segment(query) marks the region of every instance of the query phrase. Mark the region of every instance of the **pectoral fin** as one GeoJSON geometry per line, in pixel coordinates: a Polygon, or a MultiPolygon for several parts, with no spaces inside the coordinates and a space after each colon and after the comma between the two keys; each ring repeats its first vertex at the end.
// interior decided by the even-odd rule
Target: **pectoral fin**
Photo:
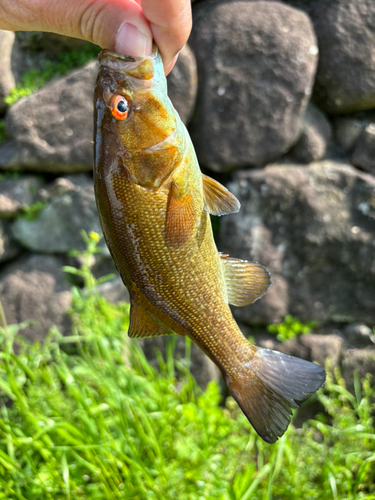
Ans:
{"type": "Polygon", "coordinates": [[[215,180],[203,174],[202,175],[204,197],[204,209],[209,213],[213,215],[219,216],[232,213],[237,213],[240,209],[240,203],[236,197],[231,193],[221,184],[215,180]]]}
{"type": "Polygon", "coordinates": [[[130,323],[128,332],[128,336],[132,338],[139,338],[159,336],[171,334],[175,333],[160,322],[150,313],[145,309],[134,302],[132,302],[130,312],[130,323]]]}
{"type": "Polygon", "coordinates": [[[178,247],[186,242],[186,241],[194,229],[195,217],[195,210],[192,197],[188,191],[187,186],[180,186],[174,182],[172,182],[168,198],[166,220],[165,228],[167,244],[173,247],[178,247]]]}
{"type": "Polygon", "coordinates": [[[252,303],[264,295],[271,284],[270,274],[266,268],[255,262],[250,262],[232,258],[227,255],[220,255],[224,273],[229,303],[236,306],[244,306],[252,303]]]}

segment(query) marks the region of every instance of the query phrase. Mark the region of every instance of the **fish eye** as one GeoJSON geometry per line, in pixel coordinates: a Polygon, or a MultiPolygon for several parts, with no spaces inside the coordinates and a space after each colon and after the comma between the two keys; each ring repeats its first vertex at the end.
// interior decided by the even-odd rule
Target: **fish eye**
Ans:
{"type": "Polygon", "coordinates": [[[129,106],[128,102],[124,96],[118,95],[114,95],[111,100],[110,105],[112,114],[116,119],[120,120],[124,120],[127,118],[129,110],[129,106]]]}

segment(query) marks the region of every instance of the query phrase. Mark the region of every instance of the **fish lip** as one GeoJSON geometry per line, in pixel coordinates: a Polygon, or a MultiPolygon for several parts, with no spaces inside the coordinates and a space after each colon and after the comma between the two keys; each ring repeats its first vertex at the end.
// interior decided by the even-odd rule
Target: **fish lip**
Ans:
{"type": "Polygon", "coordinates": [[[138,63],[144,60],[149,58],[155,60],[158,55],[158,51],[157,47],[154,43],[153,46],[152,52],[149,56],[143,57],[136,57],[119,54],[109,49],[104,49],[97,55],[100,65],[116,70],[120,70],[125,68],[129,63],[138,63]]]}

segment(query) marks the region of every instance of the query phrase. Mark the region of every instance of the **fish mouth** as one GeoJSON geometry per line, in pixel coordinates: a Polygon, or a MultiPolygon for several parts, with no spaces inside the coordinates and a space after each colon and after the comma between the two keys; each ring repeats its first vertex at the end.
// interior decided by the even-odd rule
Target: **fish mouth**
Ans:
{"type": "Polygon", "coordinates": [[[103,49],[98,55],[98,59],[101,66],[104,66],[117,71],[125,70],[129,68],[129,65],[133,66],[134,62],[136,66],[142,62],[148,59],[152,61],[156,59],[158,55],[158,51],[157,46],[153,44],[152,52],[149,56],[143,57],[136,57],[119,54],[115,52],[108,49],[103,49]]]}

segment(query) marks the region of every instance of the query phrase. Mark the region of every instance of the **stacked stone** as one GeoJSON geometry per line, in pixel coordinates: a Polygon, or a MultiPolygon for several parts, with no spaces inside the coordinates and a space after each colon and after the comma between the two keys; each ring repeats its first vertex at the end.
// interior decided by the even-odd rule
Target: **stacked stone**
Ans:
{"type": "MultiPolygon", "coordinates": [[[[170,97],[190,131],[202,170],[226,184],[242,203],[241,213],[221,218],[218,248],[234,257],[262,262],[271,272],[273,284],[266,296],[249,308],[234,308],[234,313],[244,332],[282,320],[288,314],[319,323],[316,333],[280,345],[265,334],[257,337],[258,343],[321,362],[329,355],[334,365],[341,366],[349,384],[353,370],[375,372],[375,339],[372,328],[375,324],[375,58],[375,2],[371,0],[278,0],[204,0],[193,3],[193,32],[168,80],[170,97]]],[[[0,112],[6,113],[7,140],[0,145],[0,168],[6,172],[23,172],[17,177],[0,180],[0,293],[9,323],[42,316],[40,327],[30,327],[29,336],[41,338],[52,323],[64,331],[70,329],[65,312],[70,302],[69,284],[61,271],[71,249],[82,249],[81,229],[99,231],[92,184],[92,93],[97,70],[96,61],[46,85],[43,89],[6,109],[3,98],[20,81],[26,60],[25,49],[11,33],[0,32],[0,112]],[[25,208],[37,201],[44,203],[34,221],[22,217],[25,208]]],[[[117,280],[103,291],[116,301],[123,291],[117,280]]],[[[106,250],[96,265],[98,274],[111,268],[106,250]]],[[[161,339],[148,340],[149,352],[161,339]]],[[[54,37],[52,47],[67,41],[54,37]]],[[[213,376],[212,367],[206,368],[207,378],[213,376]]],[[[40,43],[48,48],[48,35],[40,43]]]]}

